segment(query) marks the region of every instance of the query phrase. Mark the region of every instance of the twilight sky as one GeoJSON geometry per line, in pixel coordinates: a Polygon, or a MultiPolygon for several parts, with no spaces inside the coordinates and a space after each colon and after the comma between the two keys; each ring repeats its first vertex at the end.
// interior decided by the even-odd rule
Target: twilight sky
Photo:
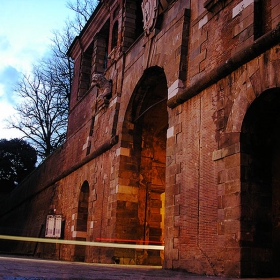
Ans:
{"type": "Polygon", "coordinates": [[[2,121],[14,113],[13,108],[16,103],[16,96],[13,92],[13,88],[20,77],[21,73],[27,74],[35,63],[49,50],[50,40],[53,30],[61,30],[67,18],[74,16],[74,13],[66,7],[66,0],[0,0],[0,139],[4,138],[9,139],[21,136],[17,130],[5,129],[6,124],[2,121]]]}

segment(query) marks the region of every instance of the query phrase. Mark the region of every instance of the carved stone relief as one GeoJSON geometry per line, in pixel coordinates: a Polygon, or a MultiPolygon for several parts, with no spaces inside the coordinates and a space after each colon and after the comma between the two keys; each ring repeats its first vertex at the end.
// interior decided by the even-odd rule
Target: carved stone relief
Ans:
{"type": "Polygon", "coordinates": [[[158,14],[158,0],[143,0],[142,4],[141,4],[143,16],[143,21],[144,25],[143,27],[146,35],[148,36],[153,30],[155,26],[158,14]]]}
{"type": "Polygon", "coordinates": [[[102,74],[93,74],[92,77],[91,86],[96,86],[99,90],[99,94],[98,98],[101,99],[109,99],[110,95],[111,95],[112,87],[111,81],[106,79],[102,74]]]}
{"type": "Polygon", "coordinates": [[[92,77],[91,86],[94,87],[96,86],[98,88],[97,107],[99,110],[108,106],[110,97],[111,97],[112,91],[112,83],[111,81],[106,79],[102,74],[93,74],[92,77]]]}

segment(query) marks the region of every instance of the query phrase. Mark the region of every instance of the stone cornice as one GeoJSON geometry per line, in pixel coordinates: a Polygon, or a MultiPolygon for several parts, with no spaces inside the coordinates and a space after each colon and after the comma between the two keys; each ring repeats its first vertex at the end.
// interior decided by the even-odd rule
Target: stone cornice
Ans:
{"type": "Polygon", "coordinates": [[[234,71],[244,64],[250,61],[260,55],[267,50],[280,43],[280,23],[273,30],[267,33],[255,41],[249,46],[244,48],[238,52],[229,59],[224,63],[203,76],[196,82],[169,99],[167,102],[168,107],[173,108],[183,103],[199,93],[210,86],[214,84],[234,71]]]}

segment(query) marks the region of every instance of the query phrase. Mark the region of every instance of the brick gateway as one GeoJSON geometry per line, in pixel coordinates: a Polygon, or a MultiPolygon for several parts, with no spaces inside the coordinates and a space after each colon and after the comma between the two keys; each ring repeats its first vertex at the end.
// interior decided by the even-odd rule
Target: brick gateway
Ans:
{"type": "Polygon", "coordinates": [[[93,241],[104,239],[140,240],[144,242],[161,242],[165,244],[165,252],[133,249],[46,245],[35,247],[33,243],[7,242],[0,247],[2,251],[39,255],[43,257],[92,262],[112,263],[117,257],[122,263],[160,265],[167,269],[181,269],[200,274],[242,277],[247,276],[279,276],[280,229],[279,150],[279,79],[280,5],[277,0],[259,1],[250,0],[164,1],[105,0],[100,2],[81,34],[76,38],[68,52],[75,62],[68,127],[67,141],[30,176],[1,205],[1,234],[40,237],[44,236],[45,219],[48,214],[56,212],[64,217],[64,240],[93,241]]]}

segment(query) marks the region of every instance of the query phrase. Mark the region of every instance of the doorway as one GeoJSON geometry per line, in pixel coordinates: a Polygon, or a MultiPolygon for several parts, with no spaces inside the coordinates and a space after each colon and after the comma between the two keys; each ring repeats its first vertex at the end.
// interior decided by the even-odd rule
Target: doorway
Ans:
{"type": "MultiPolygon", "coordinates": [[[[132,199],[118,200],[117,207],[117,233],[118,237],[127,239],[137,244],[156,245],[161,245],[164,241],[164,218],[165,186],[166,152],[166,135],[168,124],[167,103],[167,84],[165,75],[163,69],[159,67],[151,67],[144,72],[134,91],[127,110],[123,126],[123,138],[122,145],[130,150],[129,157],[122,157],[120,168],[120,181],[127,182],[126,190],[130,189],[135,194],[132,199]]],[[[123,258],[123,262],[128,262],[137,264],[154,265],[161,265],[163,261],[163,252],[152,250],[134,250],[127,254],[118,257],[123,258]]]]}
{"type": "Polygon", "coordinates": [[[241,145],[241,276],[268,277],[280,276],[280,269],[279,265],[280,257],[280,144],[280,88],[268,90],[264,92],[252,103],[245,116],[242,126],[240,139],[241,145]]]}
{"type": "MultiPolygon", "coordinates": [[[[78,211],[76,221],[76,235],[75,240],[84,241],[86,241],[87,231],[88,212],[89,190],[89,185],[87,181],[85,181],[82,186],[80,191],[78,205],[78,211]]],[[[74,261],[79,261],[83,262],[85,261],[86,251],[86,246],[79,245],[75,245],[74,254],[74,261]]]]}

